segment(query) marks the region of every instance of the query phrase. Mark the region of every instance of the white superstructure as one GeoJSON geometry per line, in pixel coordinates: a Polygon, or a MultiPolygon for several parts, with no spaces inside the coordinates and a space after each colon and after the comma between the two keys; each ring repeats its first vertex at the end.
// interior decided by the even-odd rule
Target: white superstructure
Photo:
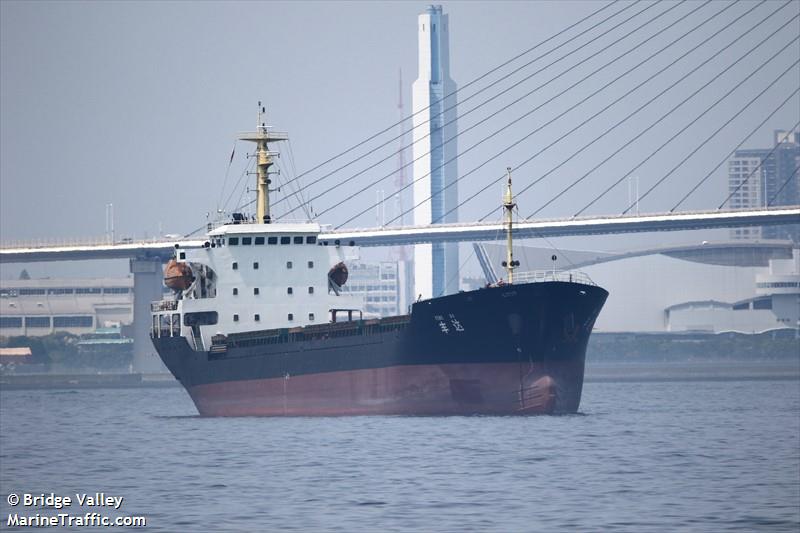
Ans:
{"type": "MultiPolygon", "coordinates": [[[[457,176],[456,109],[456,85],[449,75],[449,21],[441,6],[430,6],[418,17],[419,55],[419,75],[413,86],[413,144],[414,204],[414,225],[421,226],[436,223],[457,223],[458,192],[455,182],[457,176]]],[[[415,271],[414,276],[415,294],[427,298],[458,292],[458,244],[417,244],[414,248],[415,271]]]]}
{"type": "Polygon", "coordinates": [[[279,328],[286,328],[333,321],[336,311],[336,321],[361,318],[361,300],[339,294],[338,287],[330,286],[328,274],[331,267],[355,256],[356,248],[317,241],[321,226],[311,223],[292,224],[228,224],[208,233],[207,245],[199,248],[177,249],[177,261],[190,267],[194,279],[188,288],[179,292],[176,300],[154,303],[154,332],[170,332],[173,337],[179,330],[197,350],[208,349],[213,335],[279,328]],[[173,323],[179,319],[180,329],[173,323]]]}
{"type": "Polygon", "coordinates": [[[343,261],[357,259],[358,253],[354,243],[318,238],[324,229],[318,223],[272,223],[269,207],[269,167],[278,153],[267,149],[267,142],[287,139],[286,135],[269,132],[261,122],[255,133],[244,134],[239,138],[256,142],[258,163],[257,184],[257,216],[255,221],[237,213],[231,222],[208,232],[206,240],[188,247],[175,244],[175,259],[168,264],[165,279],[175,292],[175,298],[152,303],[152,335],[157,336],[185,336],[196,351],[209,350],[215,335],[294,327],[362,319],[362,299],[343,295],[335,272],[347,272],[343,261]]]}

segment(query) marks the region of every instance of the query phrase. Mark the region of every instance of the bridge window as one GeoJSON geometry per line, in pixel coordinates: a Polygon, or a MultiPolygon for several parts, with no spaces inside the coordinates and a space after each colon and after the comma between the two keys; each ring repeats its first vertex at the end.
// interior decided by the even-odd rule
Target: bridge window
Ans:
{"type": "Polygon", "coordinates": [[[757,288],[795,288],[800,286],[799,282],[757,282],[757,288]]]}
{"type": "Polygon", "coordinates": [[[55,295],[59,295],[74,294],[74,289],[68,288],[55,288],[51,289],[48,289],[48,294],[55,295]]]}
{"type": "Polygon", "coordinates": [[[228,240],[228,244],[232,246],[234,246],[239,244],[239,238],[237,237],[230,237],[228,240]]]}
{"type": "Polygon", "coordinates": [[[295,236],[294,239],[294,244],[303,244],[304,240],[302,236],[295,236]]]}
{"type": "Polygon", "coordinates": [[[262,236],[258,236],[260,237],[255,237],[255,245],[264,245],[265,243],[265,238],[262,236]]]}
{"type": "Polygon", "coordinates": [[[22,317],[16,317],[4,316],[0,315],[0,328],[22,328],[22,317]]]}
{"type": "Polygon", "coordinates": [[[54,327],[92,327],[93,323],[93,316],[57,316],[52,318],[54,327]]]}
{"type": "Polygon", "coordinates": [[[735,311],[742,310],[749,310],[750,306],[750,302],[745,302],[733,305],[732,309],[735,311]]]}
{"type": "Polygon", "coordinates": [[[130,291],[130,289],[126,287],[113,287],[109,288],[106,288],[102,290],[106,294],[128,294],[130,291]]]}
{"type": "Polygon", "coordinates": [[[46,294],[46,293],[45,289],[26,288],[22,288],[20,289],[19,290],[19,294],[22,295],[42,295],[46,294]]]}
{"type": "Polygon", "coordinates": [[[755,300],[753,303],[753,309],[765,309],[767,310],[772,309],[772,298],[762,298],[764,299],[755,300]]]}
{"type": "Polygon", "coordinates": [[[159,332],[160,330],[159,337],[168,337],[170,334],[170,322],[169,324],[170,319],[169,315],[161,314],[159,317],[159,332]]]}
{"type": "Polygon", "coordinates": [[[280,239],[280,244],[282,245],[286,245],[290,244],[291,240],[290,237],[286,236],[282,236],[280,239]]]}
{"type": "Polygon", "coordinates": [[[218,321],[218,313],[215,311],[206,311],[202,312],[192,312],[184,314],[184,325],[190,327],[204,325],[215,325],[218,321]]]}
{"type": "Polygon", "coordinates": [[[180,314],[176,313],[171,315],[171,326],[172,336],[176,337],[180,335],[180,314]]]}
{"type": "Polygon", "coordinates": [[[50,328],[51,324],[51,320],[49,316],[29,316],[25,318],[25,323],[26,327],[37,328],[50,328]]]}
{"type": "Polygon", "coordinates": [[[317,239],[316,236],[307,236],[306,239],[306,244],[316,244],[317,239]]]}
{"type": "Polygon", "coordinates": [[[243,237],[242,240],[242,245],[251,245],[252,243],[252,238],[250,237],[243,237]]]}
{"type": "Polygon", "coordinates": [[[270,236],[272,237],[268,237],[268,241],[267,241],[269,245],[276,245],[278,242],[278,237],[274,236],[270,236]]]}

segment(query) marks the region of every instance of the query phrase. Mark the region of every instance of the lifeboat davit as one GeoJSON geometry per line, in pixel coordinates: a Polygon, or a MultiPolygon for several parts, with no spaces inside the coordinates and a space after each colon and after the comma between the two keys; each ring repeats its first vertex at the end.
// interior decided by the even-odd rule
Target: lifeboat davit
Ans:
{"type": "Polygon", "coordinates": [[[175,259],[171,259],[167,264],[164,271],[164,285],[176,292],[188,289],[194,280],[194,277],[190,266],[185,263],[178,263],[175,259]]]}

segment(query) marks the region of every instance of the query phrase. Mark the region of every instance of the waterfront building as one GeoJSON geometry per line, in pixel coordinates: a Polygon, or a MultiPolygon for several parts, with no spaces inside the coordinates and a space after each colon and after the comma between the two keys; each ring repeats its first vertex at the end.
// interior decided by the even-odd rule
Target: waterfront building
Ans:
{"type": "MultiPolygon", "coordinates": [[[[457,222],[458,195],[456,181],[457,176],[456,109],[456,85],[449,75],[449,21],[441,6],[430,6],[418,17],[419,75],[413,86],[413,171],[414,179],[413,196],[415,225],[457,222]]],[[[414,275],[415,297],[431,298],[457,292],[459,279],[458,243],[443,244],[419,244],[414,247],[415,270],[414,275]]]]}
{"type": "Polygon", "coordinates": [[[792,259],[771,259],[765,272],[756,274],[755,296],[734,302],[727,302],[714,300],[685,302],[667,307],[664,312],[666,331],[698,331],[718,333],[728,331],[747,333],[758,333],[777,329],[800,328],[800,250],[794,249],[792,259]]]}
{"type": "Polygon", "coordinates": [[[93,332],[98,328],[114,325],[130,325],[133,321],[133,278],[60,279],[48,279],[0,280],[0,336],[42,336],[61,331],[77,335],[93,332]]]}

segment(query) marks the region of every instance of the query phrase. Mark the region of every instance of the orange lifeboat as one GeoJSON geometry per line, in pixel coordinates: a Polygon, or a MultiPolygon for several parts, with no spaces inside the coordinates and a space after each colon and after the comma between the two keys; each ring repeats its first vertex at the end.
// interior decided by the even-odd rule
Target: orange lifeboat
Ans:
{"type": "Polygon", "coordinates": [[[176,292],[186,290],[191,285],[194,280],[194,277],[191,269],[187,263],[178,263],[175,259],[171,259],[166,265],[164,273],[164,285],[176,292]]]}
{"type": "Polygon", "coordinates": [[[332,267],[329,271],[328,275],[329,279],[339,287],[342,287],[347,281],[349,272],[346,266],[342,261],[332,267]]]}

